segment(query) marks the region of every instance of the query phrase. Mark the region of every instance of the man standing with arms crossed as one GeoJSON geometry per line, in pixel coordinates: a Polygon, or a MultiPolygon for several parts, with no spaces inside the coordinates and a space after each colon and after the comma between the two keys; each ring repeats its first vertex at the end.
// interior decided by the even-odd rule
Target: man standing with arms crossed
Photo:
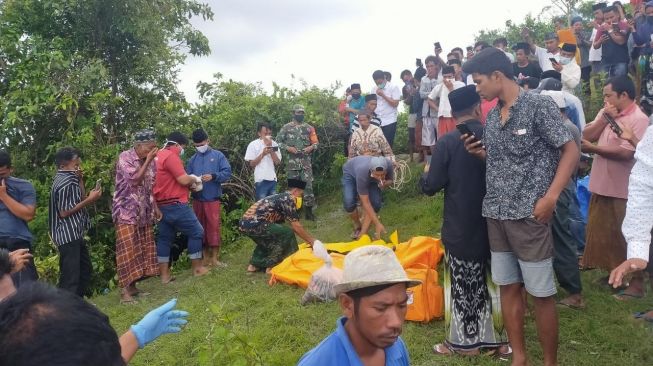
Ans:
{"type": "Polygon", "coordinates": [[[523,287],[533,296],[538,334],[543,350],[545,366],[557,365],[558,324],[555,303],[556,289],[552,267],[553,243],[550,222],[558,197],[568,182],[577,164],[579,153],[570,133],[563,123],[558,108],[550,98],[522,91],[513,79],[513,71],[509,60],[501,50],[490,48],[482,51],[464,65],[463,70],[473,76],[479,95],[487,100],[498,98],[499,104],[488,113],[484,141],[475,141],[474,136],[466,136],[465,145],[469,152],[486,161],[486,181],[487,191],[483,204],[483,215],[487,220],[491,254],[492,277],[495,283],[500,285],[502,312],[509,339],[513,349],[512,366],[527,365],[524,335],[524,321],[525,309],[522,295],[523,287]]]}
{"type": "Polygon", "coordinates": [[[303,105],[296,104],[293,108],[293,120],[282,127],[277,137],[277,141],[280,149],[287,151],[289,155],[286,165],[287,179],[296,179],[307,183],[304,192],[305,218],[314,222],[315,218],[313,212],[313,208],[315,204],[315,198],[312,185],[313,177],[311,155],[318,147],[318,139],[314,127],[304,122],[305,112],[303,105]]]}

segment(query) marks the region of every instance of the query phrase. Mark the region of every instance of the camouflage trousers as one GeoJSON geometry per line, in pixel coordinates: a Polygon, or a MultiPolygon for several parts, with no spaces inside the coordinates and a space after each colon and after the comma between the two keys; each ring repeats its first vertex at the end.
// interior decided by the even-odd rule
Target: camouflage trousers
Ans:
{"type": "Polygon", "coordinates": [[[306,182],[306,187],[303,194],[303,205],[309,207],[315,206],[315,198],[312,185],[313,179],[312,169],[310,166],[308,169],[300,170],[287,170],[287,179],[298,179],[306,182]]]}

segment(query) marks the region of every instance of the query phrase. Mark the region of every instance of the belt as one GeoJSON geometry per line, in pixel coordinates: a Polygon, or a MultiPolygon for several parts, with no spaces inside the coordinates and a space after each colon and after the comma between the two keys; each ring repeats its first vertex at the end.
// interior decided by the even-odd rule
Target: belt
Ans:
{"type": "Polygon", "coordinates": [[[157,206],[162,207],[162,206],[166,206],[178,204],[185,204],[179,201],[157,201],[157,206]]]}

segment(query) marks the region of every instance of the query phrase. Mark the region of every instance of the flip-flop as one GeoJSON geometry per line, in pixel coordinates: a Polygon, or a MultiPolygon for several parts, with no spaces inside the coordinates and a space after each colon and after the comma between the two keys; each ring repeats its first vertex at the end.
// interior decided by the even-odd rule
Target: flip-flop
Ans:
{"type": "Polygon", "coordinates": [[[128,300],[120,299],[120,304],[123,305],[133,305],[138,304],[138,301],[135,299],[128,300]]]}
{"type": "Polygon", "coordinates": [[[625,290],[622,290],[612,295],[613,297],[614,298],[620,301],[628,301],[634,299],[640,299],[644,297],[644,295],[642,294],[638,295],[626,293],[625,290]]]}
{"type": "Polygon", "coordinates": [[[644,315],[646,314],[653,311],[653,309],[649,309],[647,310],[633,313],[633,317],[636,319],[640,319],[646,316],[644,315]]]}
{"type": "Polygon", "coordinates": [[[569,308],[575,310],[581,310],[585,309],[585,303],[581,301],[581,305],[571,304],[573,303],[568,303],[561,301],[557,301],[556,304],[561,306],[569,308]]]}
{"type": "Polygon", "coordinates": [[[434,345],[432,348],[433,353],[440,356],[450,357],[453,356],[477,356],[481,353],[468,353],[463,351],[459,351],[454,348],[449,342],[445,340],[444,342],[434,345]]]}

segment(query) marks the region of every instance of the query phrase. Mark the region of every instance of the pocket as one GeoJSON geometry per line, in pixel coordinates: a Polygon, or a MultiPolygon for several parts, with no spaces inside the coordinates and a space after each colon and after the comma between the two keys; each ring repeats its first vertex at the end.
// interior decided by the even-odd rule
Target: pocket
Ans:
{"type": "Polygon", "coordinates": [[[533,144],[530,132],[526,132],[520,135],[516,131],[512,131],[509,139],[508,140],[509,143],[508,150],[511,155],[519,157],[524,157],[532,153],[532,148],[533,144]]]}

